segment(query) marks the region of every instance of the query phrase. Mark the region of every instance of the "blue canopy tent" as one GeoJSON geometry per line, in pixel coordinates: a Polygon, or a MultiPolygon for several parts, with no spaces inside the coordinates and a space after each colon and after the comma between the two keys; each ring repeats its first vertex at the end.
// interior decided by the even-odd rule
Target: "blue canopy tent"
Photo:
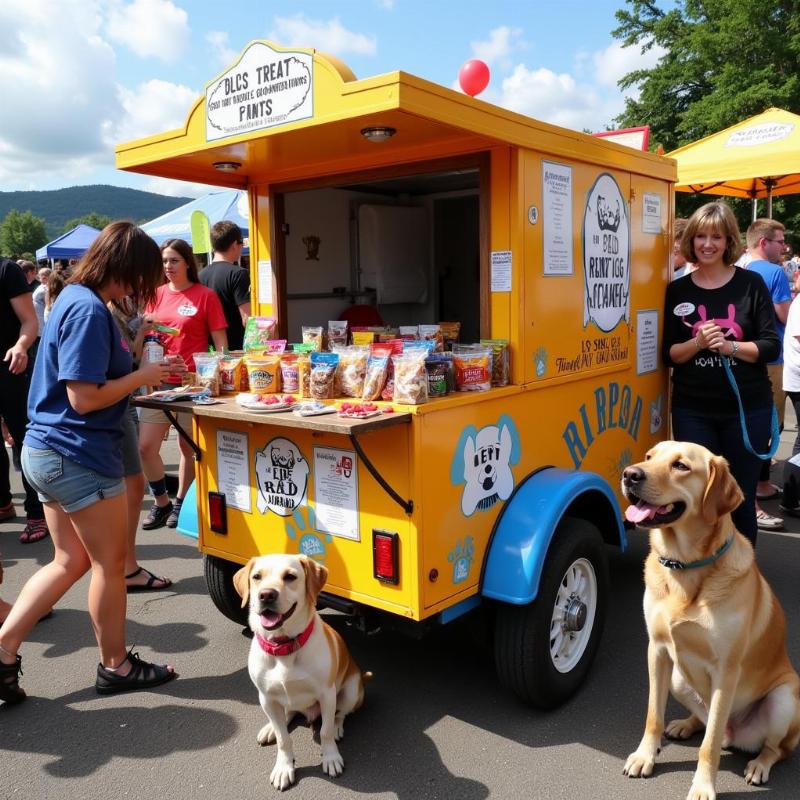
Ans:
{"type": "Polygon", "coordinates": [[[73,258],[80,258],[93,242],[101,231],[89,225],[80,224],[76,227],[47,244],[36,250],[36,259],[73,258]]]}
{"type": "Polygon", "coordinates": [[[222,220],[230,220],[241,227],[246,247],[249,234],[249,217],[247,193],[241,190],[227,189],[212,192],[194,200],[161,216],[141,225],[142,229],[152,237],[159,245],[170,238],[181,238],[192,244],[191,219],[192,213],[199,210],[206,214],[210,226],[222,220]]]}

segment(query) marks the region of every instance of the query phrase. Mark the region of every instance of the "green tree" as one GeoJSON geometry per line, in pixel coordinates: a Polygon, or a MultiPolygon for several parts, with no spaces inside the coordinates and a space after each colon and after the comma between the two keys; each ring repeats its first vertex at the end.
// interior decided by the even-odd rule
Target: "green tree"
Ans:
{"type": "MultiPolygon", "coordinates": [[[[656,0],[626,0],[626,8],[615,12],[619,26],[611,33],[625,45],[645,50],[657,46],[666,51],[654,68],[633,70],[620,81],[620,88],[638,87],[638,96],[627,99],[624,112],[616,119],[621,127],[649,124],[653,146],[662,145],[667,152],[724,129],[773,106],[800,113],[800,0],[678,0],[666,11],[656,0]]],[[[790,197],[776,202],[773,215],[796,231],[800,222],[800,202],[790,197]]],[[[713,197],[677,194],[677,210],[682,217],[713,197]]],[[[750,202],[729,199],[743,227],[750,221],[750,202]]]]}
{"type": "Polygon", "coordinates": [[[80,224],[88,225],[97,229],[101,230],[112,221],[111,217],[95,212],[90,213],[77,217],[66,222],[61,233],[66,233],[80,224]]]}
{"type": "Polygon", "coordinates": [[[21,212],[12,208],[0,224],[0,253],[6,256],[18,255],[24,252],[34,252],[38,248],[47,243],[48,239],[44,220],[33,215],[31,211],[21,212]]]}

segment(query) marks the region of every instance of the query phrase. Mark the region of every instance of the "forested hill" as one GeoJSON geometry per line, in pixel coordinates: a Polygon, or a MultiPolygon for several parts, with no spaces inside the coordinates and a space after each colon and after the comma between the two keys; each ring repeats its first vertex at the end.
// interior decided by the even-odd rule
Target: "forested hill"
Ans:
{"type": "Polygon", "coordinates": [[[0,192],[0,220],[4,219],[8,212],[13,209],[23,212],[30,210],[34,215],[44,219],[49,234],[56,235],[61,232],[66,222],[92,212],[115,219],[130,219],[137,222],[147,221],[190,201],[188,197],[173,197],[127,188],[104,185],[66,187],[58,190],[0,192]]]}

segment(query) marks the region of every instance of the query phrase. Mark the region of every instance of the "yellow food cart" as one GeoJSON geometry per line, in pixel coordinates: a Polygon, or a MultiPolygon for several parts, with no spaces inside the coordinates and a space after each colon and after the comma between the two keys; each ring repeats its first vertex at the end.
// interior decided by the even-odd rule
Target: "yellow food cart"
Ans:
{"type": "Polygon", "coordinates": [[[281,338],[298,341],[302,324],[325,324],[351,306],[370,306],[391,326],[460,320],[462,341],[508,340],[511,359],[509,385],[479,392],[456,392],[416,406],[378,401],[385,413],[365,419],[251,413],[225,397],[219,405],[191,407],[197,456],[196,505],[185,501],[179,528],[197,534],[210,593],[218,608],[233,619],[243,618],[230,576],[249,556],[272,552],[304,553],[324,563],[330,573],[322,602],[353,616],[407,621],[417,626],[446,623],[482,605],[493,620],[495,661],[501,682],[535,705],[554,706],[576,690],[589,668],[601,634],[609,589],[606,546],[626,547],[618,493],[619,472],[666,434],[667,374],[659,355],[663,294],[668,280],[675,167],[673,161],[534,120],[399,71],[358,81],[342,62],[322,52],[251,41],[234,65],[210,81],[181,128],[116,147],[119,169],[248,190],[253,312],[276,317],[281,338]]]}

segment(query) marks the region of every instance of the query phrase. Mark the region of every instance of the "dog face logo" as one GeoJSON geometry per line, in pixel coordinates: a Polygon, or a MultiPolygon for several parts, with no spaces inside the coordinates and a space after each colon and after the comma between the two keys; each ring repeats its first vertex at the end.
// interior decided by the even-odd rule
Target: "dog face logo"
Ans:
{"type": "Polygon", "coordinates": [[[649,430],[650,434],[655,434],[661,429],[663,418],[662,419],[663,395],[659,394],[655,401],[651,401],[649,404],[649,430]]]}
{"type": "Polygon", "coordinates": [[[293,442],[284,438],[274,438],[261,450],[256,452],[255,461],[255,469],[258,487],[257,508],[263,515],[268,509],[281,516],[286,517],[305,502],[309,472],[308,462],[293,442]]]}
{"type": "Polygon", "coordinates": [[[516,426],[510,417],[503,414],[496,425],[487,426],[477,431],[473,425],[464,430],[459,439],[451,466],[451,479],[454,484],[465,483],[460,506],[465,516],[471,516],[476,510],[485,511],[493,507],[498,501],[508,499],[514,488],[514,477],[510,466],[519,462],[520,444],[516,426]]]}

